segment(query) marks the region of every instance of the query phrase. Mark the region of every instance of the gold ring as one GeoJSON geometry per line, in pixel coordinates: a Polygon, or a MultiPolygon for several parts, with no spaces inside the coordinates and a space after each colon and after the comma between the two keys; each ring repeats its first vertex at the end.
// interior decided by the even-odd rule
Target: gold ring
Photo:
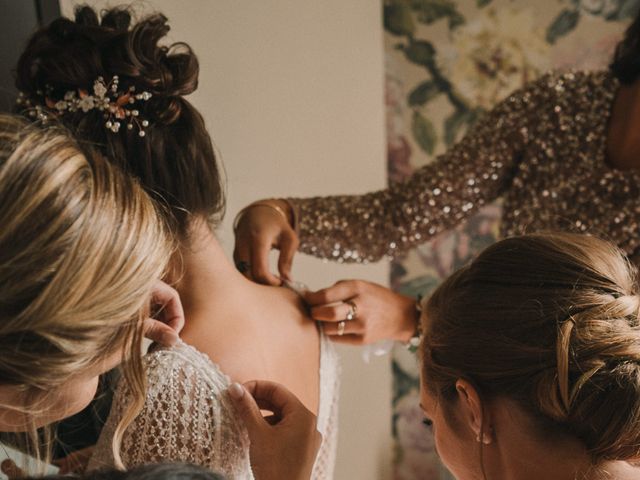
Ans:
{"type": "Polygon", "coordinates": [[[357,307],[354,301],[350,300],[348,300],[344,302],[345,304],[349,305],[350,309],[345,318],[348,322],[356,318],[357,314],[357,307]]]}
{"type": "Polygon", "coordinates": [[[342,336],[344,335],[346,322],[344,320],[339,322],[338,323],[338,329],[337,334],[338,336],[342,336]]]}

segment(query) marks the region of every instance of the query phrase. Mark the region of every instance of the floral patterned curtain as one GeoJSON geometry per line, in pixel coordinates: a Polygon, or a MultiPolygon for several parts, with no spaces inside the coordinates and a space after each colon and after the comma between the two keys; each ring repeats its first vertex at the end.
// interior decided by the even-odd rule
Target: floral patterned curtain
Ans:
{"type": "MultiPolygon", "coordinates": [[[[389,179],[396,181],[409,177],[414,169],[430,161],[462,137],[480,115],[514,90],[551,69],[576,69],[589,70],[606,68],[616,44],[640,7],[640,0],[451,0],[384,0],[385,55],[386,67],[386,109],[389,179]]],[[[450,273],[467,262],[482,249],[497,239],[502,206],[498,202],[484,208],[464,224],[397,260],[392,266],[391,283],[396,290],[411,295],[428,294],[450,273]]],[[[435,480],[451,478],[438,461],[431,433],[420,421],[418,370],[415,356],[398,346],[393,355],[394,390],[393,401],[393,431],[395,442],[394,478],[398,480],[435,480]]]]}

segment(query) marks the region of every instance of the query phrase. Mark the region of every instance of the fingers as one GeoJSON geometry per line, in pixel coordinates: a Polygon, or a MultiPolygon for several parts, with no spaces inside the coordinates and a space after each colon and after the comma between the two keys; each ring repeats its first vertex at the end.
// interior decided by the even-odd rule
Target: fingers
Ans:
{"type": "Polygon", "coordinates": [[[246,277],[251,280],[268,285],[278,286],[282,283],[281,279],[271,273],[269,267],[269,254],[271,249],[270,245],[256,242],[253,246],[245,246],[245,244],[237,245],[233,255],[236,268],[246,277]]]}
{"type": "MultiPolygon", "coordinates": [[[[365,331],[365,323],[359,320],[366,318],[366,312],[363,311],[359,294],[362,290],[361,282],[354,280],[346,280],[338,282],[332,286],[315,292],[308,292],[304,293],[305,300],[311,305],[310,313],[312,318],[322,322],[325,333],[330,336],[343,337],[351,335],[361,336],[365,331]]],[[[362,338],[358,342],[354,341],[353,344],[362,344],[362,338]]]]}
{"type": "Polygon", "coordinates": [[[303,404],[298,400],[296,396],[283,386],[277,383],[268,381],[252,381],[244,384],[246,389],[263,408],[268,408],[277,417],[284,418],[296,412],[301,409],[306,410],[303,404]]]}
{"type": "Polygon", "coordinates": [[[278,286],[282,283],[281,279],[271,273],[269,267],[269,255],[272,245],[269,243],[261,239],[256,239],[252,246],[250,254],[250,269],[252,278],[257,282],[269,285],[278,286]]]}
{"type": "Polygon", "coordinates": [[[143,328],[144,336],[152,341],[165,346],[174,346],[179,340],[178,332],[171,327],[158,320],[148,318],[144,320],[143,328]]]}
{"type": "Polygon", "coordinates": [[[316,306],[329,304],[339,302],[343,302],[352,298],[360,292],[360,282],[356,280],[342,280],[330,287],[313,292],[310,291],[305,293],[304,297],[307,303],[311,306],[316,306]]]}
{"type": "Polygon", "coordinates": [[[299,246],[299,241],[297,235],[291,230],[282,234],[280,242],[280,254],[278,260],[278,270],[282,278],[289,280],[291,280],[291,272],[293,260],[299,246]]]}
{"type": "Polygon", "coordinates": [[[234,263],[237,269],[246,277],[250,279],[252,278],[249,261],[251,257],[251,245],[245,242],[240,242],[237,237],[236,241],[233,254],[234,263]]]}
{"type": "Polygon", "coordinates": [[[365,326],[355,321],[346,321],[344,319],[338,322],[329,322],[323,323],[323,329],[325,334],[332,337],[334,336],[361,335],[365,333],[365,326]],[[339,324],[344,321],[344,325],[342,328],[339,324]]]}
{"type": "Polygon", "coordinates": [[[311,317],[316,320],[326,322],[337,322],[345,320],[352,311],[352,306],[347,303],[341,302],[331,304],[312,307],[310,311],[311,317]]]}
{"type": "Polygon", "coordinates": [[[340,344],[350,345],[357,346],[361,346],[366,344],[364,335],[352,334],[346,334],[341,336],[335,335],[330,336],[330,340],[335,343],[340,344]]]}
{"type": "Polygon", "coordinates": [[[185,321],[183,307],[178,292],[173,288],[161,280],[158,280],[152,292],[151,301],[153,305],[159,307],[155,313],[154,317],[167,325],[179,333],[184,326],[185,321]]]}
{"type": "Polygon", "coordinates": [[[13,460],[7,459],[0,464],[0,469],[10,480],[15,479],[26,476],[25,472],[17,466],[13,460]]]}
{"type": "Polygon", "coordinates": [[[245,424],[250,438],[250,458],[252,469],[256,478],[267,479],[309,479],[322,438],[317,429],[317,419],[294,395],[281,385],[266,381],[251,381],[242,385],[234,384],[229,388],[230,396],[235,403],[239,413],[245,424]],[[269,410],[273,411],[274,416],[262,418],[258,405],[269,405],[269,410]]]}
{"type": "Polygon", "coordinates": [[[283,278],[290,279],[290,274],[292,258],[298,243],[296,234],[292,230],[287,217],[291,217],[290,208],[287,203],[272,199],[256,202],[242,211],[235,229],[236,238],[234,250],[234,259],[237,266],[241,265],[240,271],[249,278],[257,282],[269,285],[278,286],[282,283],[279,277],[271,273],[269,266],[269,254],[272,248],[283,250],[284,254],[279,257],[278,269],[284,272],[283,278]]]}
{"type": "Polygon", "coordinates": [[[245,387],[237,383],[233,383],[228,390],[237,411],[243,420],[250,437],[259,429],[264,427],[266,423],[261,414],[260,409],[255,400],[245,387]]]}

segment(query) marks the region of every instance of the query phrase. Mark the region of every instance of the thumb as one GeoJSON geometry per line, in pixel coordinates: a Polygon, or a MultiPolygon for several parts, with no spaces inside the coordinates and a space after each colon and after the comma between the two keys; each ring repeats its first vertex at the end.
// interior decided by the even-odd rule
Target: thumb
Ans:
{"type": "Polygon", "coordinates": [[[282,235],[280,242],[280,254],[278,260],[278,269],[281,276],[287,280],[291,280],[291,270],[294,256],[299,246],[299,241],[297,236],[293,230],[282,235]]]}
{"type": "Polygon", "coordinates": [[[243,420],[249,434],[249,437],[253,439],[254,435],[258,433],[260,428],[264,426],[265,421],[255,400],[245,387],[238,383],[232,383],[228,389],[229,394],[234,403],[236,410],[243,420]]]}
{"type": "Polygon", "coordinates": [[[173,346],[179,341],[179,334],[170,326],[158,320],[150,318],[144,320],[143,328],[145,337],[164,346],[173,346]]]}

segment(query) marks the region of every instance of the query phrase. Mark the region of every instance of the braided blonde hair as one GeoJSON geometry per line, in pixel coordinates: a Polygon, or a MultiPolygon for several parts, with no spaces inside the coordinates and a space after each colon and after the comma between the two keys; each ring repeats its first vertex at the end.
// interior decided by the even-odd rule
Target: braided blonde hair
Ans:
{"type": "MultiPolygon", "coordinates": [[[[12,386],[23,394],[24,402],[16,411],[27,419],[47,408],[51,394],[80,372],[87,370],[123,348],[129,354],[122,373],[135,394],[130,419],[143,404],[144,378],[140,357],[143,318],[153,284],[163,273],[170,251],[170,244],[151,201],[137,184],[102,159],[85,154],[63,130],[56,128],[39,129],[11,116],[0,115],[0,286],[0,384],[12,386]]],[[[40,457],[39,441],[34,421],[24,427],[31,434],[30,453],[40,457]]]]}
{"type": "Polygon", "coordinates": [[[509,238],[491,246],[469,265],[455,273],[436,290],[426,304],[427,330],[422,346],[423,373],[427,387],[433,394],[450,399],[454,397],[456,379],[465,379],[473,383],[485,398],[506,397],[516,401],[532,418],[542,435],[567,434],[582,441],[595,465],[606,460],[638,460],[640,456],[640,325],[638,317],[640,306],[636,270],[615,246],[594,237],[574,234],[548,233],[509,238]]]}

